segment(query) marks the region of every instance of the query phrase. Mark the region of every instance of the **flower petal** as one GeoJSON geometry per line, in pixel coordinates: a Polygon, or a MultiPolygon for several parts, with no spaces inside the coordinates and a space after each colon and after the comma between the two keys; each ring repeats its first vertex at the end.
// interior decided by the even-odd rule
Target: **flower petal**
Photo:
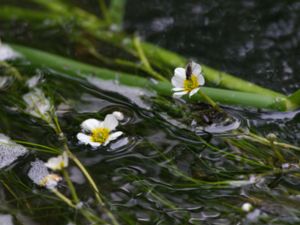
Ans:
{"type": "Polygon", "coordinates": [[[123,133],[124,132],[118,131],[113,133],[109,136],[108,140],[109,139],[111,141],[115,140],[116,139],[122,135],[123,133]]]}
{"type": "Polygon", "coordinates": [[[199,87],[194,89],[189,93],[189,97],[190,97],[198,92],[200,88],[199,87]]]}
{"type": "Polygon", "coordinates": [[[185,89],[181,87],[175,87],[177,88],[172,88],[172,91],[183,91],[185,89]]]}
{"type": "Polygon", "coordinates": [[[185,75],[186,77],[185,73],[185,69],[183,68],[176,68],[174,71],[174,76],[173,76],[171,81],[173,86],[176,87],[183,87],[185,78],[186,78],[185,75]]]}
{"type": "Polygon", "coordinates": [[[105,142],[104,145],[105,146],[111,141],[115,140],[116,139],[122,135],[124,133],[120,131],[118,131],[113,133],[112,133],[105,142]]]}
{"type": "Polygon", "coordinates": [[[179,92],[175,92],[173,93],[173,97],[176,98],[180,97],[188,93],[188,91],[183,91],[179,92]]]}
{"type": "Polygon", "coordinates": [[[102,127],[103,126],[102,122],[96,119],[90,118],[92,119],[88,119],[82,122],[81,125],[82,129],[86,131],[91,131],[96,128],[102,127]]]}
{"type": "Polygon", "coordinates": [[[199,85],[203,86],[205,84],[205,80],[203,75],[201,73],[197,75],[197,77],[199,85]]]}
{"type": "Polygon", "coordinates": [[[120,121],[124,120],[124,114],[122,112],[118,111],[115,111],[112,113],[113,117],[114,115],[116,119],[120,121]]]}
{"type": "Polygon", "coordinates": [[[107,114],[103,123],[103,127],[108,128],[111,132],[111,130],[115,130],[115,129],[118,125],[118,121],[112,114],[108,114],[108,116],[107,114]]]}
{"type": "Polygon", "coordinates": [[[102,145],[100,144],[102,143],[96,142],[92,142],[92,141],[88,143],[90,145],[94,148],[96,148],[102,145]]]}
{"type": "Polygon", "coordinates": [[[200,65],[194,62],[191,63],[192,70],[192,74],[196,75],[196,76],[201,73],[202,69],[200,65]]]}
{"type": "Polygon", "coordinates": [[[86,145],[91,143],[92,141],[91,140],[91,136],[81,133],[78,133],[77,136],[77,138],[81,143],[86,144],[86,145]]]}
{"type": "Polygon", "coordinates": [[[186,77],[186,73],[185,75],[186,71],[184,68],[180,67],[179,67],[175,69],[174,72],[174,76],[178,77],[184,80],[186,77]]]}

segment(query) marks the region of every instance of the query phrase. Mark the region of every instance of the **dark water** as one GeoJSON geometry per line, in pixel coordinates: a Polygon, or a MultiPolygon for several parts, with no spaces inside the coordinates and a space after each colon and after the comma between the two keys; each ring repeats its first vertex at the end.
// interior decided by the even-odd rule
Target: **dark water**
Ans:
{"type": "Polygon", "coordinates": [[[299,79],[300,65],[299,56],[300,34],[300,19],[299,15],[300,7],[299,1],[282,1],[278,0],[272,1],[247,0],[239,1],[196,1],[188,0],[183,2],[178,0],[164,1],[146,1],[130,0],[127,6],[126,23],[127,30],[137,31],[148,40],[185,55],[222,70],[226,71],[267,87],[287,93],[291,93],[299,88],[299,79]]]}
{"type": "MultiPolygon", "coordinates": [[[[273,151],[261,145],[252,144],[249,148],[237,148],[225,142],[223,136],[232,134],[225,132],[214,134],[207,132],[196,132],[190,128],[190,123],[166,113],[162,108],[153,106],[147,101],[134,101],[134,96],[122,95],[99,88],[96,81],[76,80],[47,69],[35,69],[27,62],[21,60],[13,64],[28,78],[40,72],[44,81],[40,84],[49,95],[54,97],[61,125],[68,138],[70,147],[92,174],[111,207],[112,212],[118,216],[123,224],[179,224],[300,224],[299,205],[299,172],[283,174],[273,172],[274,167],[281,168],[279,163],[272,163],[273,151]],[[126,118],[118,128],[125,133],[124,137],[105,148],[93,151],[89,148],[78,144],[75,136],[80,129],[80,122],[91,117],[101,119],[115,110],[123,112],[126,118]],[[254,209],[250,213],[242,211],[241,206],[246,202],[251,202],[254,209]],[[260,163],[260,166],[249,163],[245,159],[260,163]]],[[[195,58],[202,62],[278,91],[290,93],[298,89],[300,80],[298,73],[300,69],[299,48],[300,4],[296,1],[241,1],[237,2],[221,1],[147,1],[129,0],[126,8],[125,29],[129,32],[137,32],[147,40],[191,58],[195,58]]],[[[14,215],[15,220],[20,220],[21,214],[42,225],[49,224],[66,224],[71,220],[83,224],[71,210],[67,210],[64,204],[34,194],[39,193],[49,196],[48,192],[37,187],[26,177],[30,162],[37,158],[47,160],[49,155],[42,153],[30,153],[22,160],[2,173],[2,179],[8,182],[10,174],[17,174],[21,181],[30,188],[19,188],[20,182],[10,180],[14,192],[26,200],[24,205],[15,200],[11,192],[3,186],[1,192],[0,213],[14,215]]],[[[42,122],[20,112],[16,100],[29,90],[23,84],[16,81],[0,95],[0,131],[15,139],[25,140],[52,146],[59,146],[59,141],[52,129],[42,122]]],[[[273,132],[283,140],[292,143],[299,144],[299,125],[300,115],[296,112],[281,113],[275,112],[262,112],[237,108],[227,110],[241,122],[241,127],[256,130],[263,135],[273,132]]],[[[30,45],[39,45],[48,50],[53,45],[52,52],[59,52],[65,48],[69,51],[65,55],[72,55],[72,45],[57,45],[57,37],[67,30],[50,30],[46,33],[35,33],[28,24],[18,30],[17,25],[10,30],[2,24],[1,36],[7,41],[18,41],[23,43],[27,40],[30,45]]],[[[85,182],[76,185],[83,200],[87,202],[92,195],[85,182]]],[[[283,152],[287,163],[298,163],[299,152],[283,152]]],[[[80,1],[81,6],[97,13],[90,1],[80,1]]],[[[193,112],[194,106],[188,106],[189,113],[193,112]]],[[[67,192],[65,184],[60,187],[67,192]]]]}

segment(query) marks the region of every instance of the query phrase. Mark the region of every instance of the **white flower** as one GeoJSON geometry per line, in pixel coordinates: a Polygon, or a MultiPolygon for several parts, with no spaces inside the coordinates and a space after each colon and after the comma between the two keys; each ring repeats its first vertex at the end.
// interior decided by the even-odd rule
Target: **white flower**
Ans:
{"type": "Polygon", "coordinates": [[[54,189],[62,179],[62,177],[58,175],[53,173],[49,173],[49,172],[44,162],[38,159],[37,159],[33,162],[31,162],[31,167],[28,173],[29,178],[36,184],[40,186],[45,187],[49,189],[54,189]]]}
{"type": "Polygon", "coordinates": [[[109,142],[114,140],[116,139],[124,133],[120,131],[115,132],[111,132],[118,126],[118,121],[113,114],[109,114],[105,117],[104,121],[100,121],[96,119],[88,119],[83,122],[82,121],[81,127],[84,131],[89,133],[89,135],[88,135],[84,133],[78,133],[77,136],[78,140],[83,143],[87,145],[88,144],[92,146],[93,147],[98,147],[102,145],[106,146],[109,142]]]}
{"type": "Polygon", "coordinates": [[[48,121],[51,121],[51,117],[49,113],[52,106],[48,98],[46,98],[42,90],[37,88],[36,88],[32,91],[30,92],[24,95],[23,94],[23,99],[27,105],[26,112],[31,115],[48,121]]]}
{"type": "Polygon", "coordinates": [[[67,152],[62,153],[64,154],[57,156],[59,157],[53,157],[49,159],[47,163],[45,163],[45,166],[52,170],[61,170],[66,167],[68,166],[68,161],[69,163],[67,152]]]}
{"type": "Polygon", "coordinates": [[[173,97],[179,97],[181,96],[189,93],[189,97],[190,97],[196,93],[197,93],[200,88],[200,86],[203,86],[205,82],[203,75],[201,73],[201,66],[194,62],[192,62],[187,65],[186,69],[182,68],[176,68],[174,71],[174,76],[173,76],[171,81],[174,88],[172,89],[174,92],[173,97]]]}

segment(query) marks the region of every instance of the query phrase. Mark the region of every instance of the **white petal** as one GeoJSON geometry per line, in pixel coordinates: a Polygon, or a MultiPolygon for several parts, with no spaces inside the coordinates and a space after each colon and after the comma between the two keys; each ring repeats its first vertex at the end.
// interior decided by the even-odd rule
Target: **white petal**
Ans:
{"type": "Polygon", "coordinates": [[[173,88],[172,91],[183,91],[185,89],[181,87],[178,88],[173,88]]]}
{"type": "Polygon", "coordinates": [[[185,69],[183,68],[176,68],[174,72],[174,76],[173,76],[171,81],[173,86],[176,87],[183,87],[185,78],[186,78],[185,71],[185,69]]]}
{"type": "Polygon", "coordinates": [[[96,128],[102,127],[102,122],[96,119],[90,118],[92,119],[88,119],[82,122],[81,125],[82,129],[86,131],[91,131],[96,128]]]}
{"type": "Polygon", "coordinates": [[[110,131],[115,129],[118,125],[118,121],[112,114],[108,114],[105,118],[105,119],[103,123],[103,127],[108,128],[110,131]]]}
{"type": "Polygon", "coordinates": [[[103,145],[105,146],[110,142],[117,139],[119,137],[124,133],[122,131],[118,131],[116,132],[115,132],[109,135],[108,139],[105,141],[103,145]]]}
{"type": "Polygon", "coordinates": [[[46,164],[45,162],[45,166],[53,170],[59,169],[58,168],[58,167],[60,160],[56,157],[54,158],[50,158],[47,162],[46,164]]]}
{"type": "Polygon", "coordinates": [[[174,98],[180,97],[188,93],[187,91],[183,91],[181,92],[175,92],[173,93],[173,97],[176,97],[174,98]]]}
{"type": "Polygon", "coordinates": [[[111,141],[116,139],[124,133],[122,131],[118,131],[113,133],[109,136],[109,138],[111,141]]]}
{"type": "Polygon", "coordinates": [[[198,82],[202,87],[205,83],[205,80],[203,75],[202,74],[198,74],[197,76],[198,82]]]}
{"type": "Polygon", "coordinates": [[[120,121],[124,120],[124,114],[122,112],[118,111],[115,111],[112,113],[113,117],[114,115],[116,119],[120,121]]]}
{"type": "Polygon", "coordinates": [[[110,135],[104,144],[105,147],[109,142],[114,140],[121,136],[123,133],[124,132],[118,131],[116,132],[115,132],[111,134],[110,135]]]}
{"type": "Polygon", "coordinates": [[[190,97],[198,92],[200,88],[196,88],[194,89],[189,93],[189,97],[190,97]]]}
{"type": "Polygon", "coordinates": [[[90,145],[95,148],[101,146],[101,143],[97,142],[92,142],[92,141],[88,143],[90,145]]]}
{"type": "Polygon", "coordinates": [[[196,75],[196,76],[201,73],[202,70],[200,65],[194,62],[191,63],[192,70],[192,74],[196,75]]]}
{"type": "Polygon", "coordinates": [[[177,67],[174,71],[174,74],[175,76],[180,78],[184,80],[186,77],[186,70],[184,68],[179,67],[178,69],[177,67]]]}
{"type": "Polygon", "coordinates": [[[78,133],[77,135],[77,139],[82,143],[86,144],[86,145],[90,143],[91,141],[91,136],[81,133],[78,133]]]}

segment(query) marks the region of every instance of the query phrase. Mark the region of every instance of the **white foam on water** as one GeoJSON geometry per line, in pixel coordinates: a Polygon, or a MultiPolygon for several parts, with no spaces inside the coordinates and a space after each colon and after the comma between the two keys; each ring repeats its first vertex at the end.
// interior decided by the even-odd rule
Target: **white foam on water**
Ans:
{"type": "Polygon", "coordinates": [[[130,87],[125,85],[121,85],[117,82],[117,78],[115,81],[107,80],[105,80],[90,76],[87,79],[89,83],[103,90],[117,93],[127,98],[132,102],[142,108],[146,109],[150,109],[150,107],[143,99],[144,96],[150,96],[148,97],[154,96],[154,94],[144,89],[135,87],[130,87]]]}
{"type": "Polygon", "coordinates": [[[49,175],[49,172],[47,168],[42,160],[37,159],[33,162],[31,162],[31,167],[28,173],[28,176],[35,184],[40,185],[41,181],[48,175],[49,175]]]}
{"type": "Polygon", "coordinates": [[[8,137],[3,134],[0,134],[0,169],[1,169],[10,165],[14,162],[20,157],[26,154],[28,151],[25,147],[14,142],[8,137]]]}
{"type": "Polygon", "coordinates": [[[13,217],[11,215],[7,214],[0,214],[0,225],[14,225],[13,222],[13,217]]]}

